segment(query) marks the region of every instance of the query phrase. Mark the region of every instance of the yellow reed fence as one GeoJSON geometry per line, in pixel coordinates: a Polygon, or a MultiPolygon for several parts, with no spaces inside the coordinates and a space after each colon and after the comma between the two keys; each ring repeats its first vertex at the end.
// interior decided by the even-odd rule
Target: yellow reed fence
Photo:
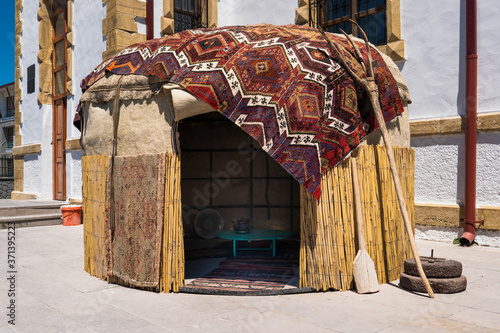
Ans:
{"type": "MultiPolygon", "coordinates": [[[[353,202],[352,171],[349,158],[323,174],[322,179],[322,194],[319,202],[306,191],[301,188],[301,238],[300,261],[300,286],[323,290],[333,289],[346,290],[354,288],[353,263],[358,250],[355,229],[355,212],[353,202]]],[[[361,194],[365,239],[368,251],[376,266],[379,283],[384,283],[399,278],[404,260],[412,255],[402,221],[388,160],[383,146],[360,146],[356,152],[361,194]]],[[[414,176],[414,151],[410,148],[395,148],[398,169],[405,194],[411,221],[414,217],[414,200],[413,196],[414,176]]]]}
{"type": "MultiPolygon", "coordinates": [[[[84,258],[84,269],[91,275],[104,280],[110,280],[107,274],[106,247],[105,235],[106,229],[105,223],[106,217],[105,207],[109,198],[109,174],[110,156],[102,156],[86,156],[82,158],[83,188],[84,258]]],[[[181,209],[180,164],[180,156],[167,154],[166,163],[164,219],[160,280],[160,290],[164,292],[172,291],[177,292],[184,283],[184,254],[183,233],[181,209]]],[[[115,283],[123,283],[118,279],[111,279],[115,283]]]]}
{"type": "Polygon", "coordinates": [[[107,269],[105,237],[105,208],[107,196],[106,194],[110,157],[102,155],[100,156],[84,156],[82,159],[82,181],[83,185],[82,198],[82,205],[84,232],[84,269],[91,275],[99,278],[103,280],[107,280],[107,269]]]}
{"type": "Polygon", "coordinates": [[[180,287],[184,285],[184,247],[182,218],[180,160],[180,155],[175,154],[171,155],[167,154],[165,188],[164,223],[164,228],[162,250],[162,271],[160,279],[160,284],[162,292],[167,292],[171,291],[178,292],[180,287]]]}

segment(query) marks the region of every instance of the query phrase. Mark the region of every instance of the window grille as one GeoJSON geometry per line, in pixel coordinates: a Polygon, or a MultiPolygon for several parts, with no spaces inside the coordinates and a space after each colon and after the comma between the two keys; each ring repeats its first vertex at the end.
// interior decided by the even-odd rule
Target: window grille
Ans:
{"type": "Polygon", "coordinates": [[[12,155],[0,155],[0,177],[12,177],[14,176],[13,157],[12,155]]]}
{"type": "Polygon", "coordinates": [[[331,32],[340,33],[340,28],[349,34],[357,35],[357,30],[354,25],[349,22],[349,19],[355,20],[365,32],[370,42],[376,45],[382,45],[387,43],[387,37],[386,0],[314,0],[310,2],[309,9],[311,19],[309,25],[316,28],[319,24],[325,30],[331,32]]]}
{"type": "Polygon", "coordinates": [[[205,28],[207,27],[208,17],[208,0],[175,0],[174,5],[174,10],[175,32],[178,32],[190,29],[205,28]],[[203,19],[203,14],[207,15],[204,21],[203,19]]]}

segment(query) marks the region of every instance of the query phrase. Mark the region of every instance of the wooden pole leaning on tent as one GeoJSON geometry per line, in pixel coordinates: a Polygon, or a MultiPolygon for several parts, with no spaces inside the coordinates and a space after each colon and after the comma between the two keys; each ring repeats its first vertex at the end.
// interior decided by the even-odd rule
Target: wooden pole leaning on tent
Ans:
{"type": "Polygon", "coordinates": [[[117,145],[118,129],[120,114],[120,97],[121,81],[123,77],[122,75],[118,80],[115,92],[113,113],[112,115],[113,127],[112,148],[110,166],[110,197],[109,199],[110,203],[109,207],[110,211],[109,216],[110,238],[111,237],[110,241],[114,239],[115,222],[114,191],[114,161],[117,154],[117,145]]]}
{"type": "Polygon", "coordinates": [[[355,24],[362,35],[366,45],[367,55],[367,61],[366,64],[358,48],[349,35],[342,31],[353,47],[366,74],[366,78],[359,78],[348,65],[345,60],[342,53],[327,35],[322,28],[318,26],[318,29],[327,41],[331,48],[337,53],[339,60],[343,66],[356,82],[364,88],[368,95],[376,117],[377,122],[381,131],[389,161],[400,208],[408,235],[412,251],[414,255],[418,271],[428,294],[430,298],[434,298],[434,293],[423,270],[416,245],[410,220],[408,214],[396,165],[393,151],[388,132],[386,127],[379,100],[379,96],[378,87],[375,81],[370,46],[366,35],[357,22],[350,20],[351,23],[355,24]]]}
{"type": "Polygon", "coordinates": [[[356,159],[351,156],[352,171],[353,183],[357,230],[359,248],[353,264],[353,273],[357,291],[359,294],[372,293],[378,292],[380,288],[375,267],[372,259],[366,250],[366,245],[364,237],[362,209],[361,204],[361,197],[356,159]]]}

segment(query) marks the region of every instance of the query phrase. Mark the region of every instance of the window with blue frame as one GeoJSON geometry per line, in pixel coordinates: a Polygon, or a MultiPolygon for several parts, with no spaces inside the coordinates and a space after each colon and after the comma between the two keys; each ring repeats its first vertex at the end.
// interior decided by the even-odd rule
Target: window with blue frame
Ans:
{"type": "Polygon", "coordinates": [[[366,33],[370,42],[376,45],[382,45],[387,43],[386,12],[386,0],[316,0],[316,7],[318,17],[317,22],[321,24],[322,28],[329,32],[340,33],[340,28],[349,34],[357,35],[355,26],[349,22],[349,19],[355,20],[366,33]]]}

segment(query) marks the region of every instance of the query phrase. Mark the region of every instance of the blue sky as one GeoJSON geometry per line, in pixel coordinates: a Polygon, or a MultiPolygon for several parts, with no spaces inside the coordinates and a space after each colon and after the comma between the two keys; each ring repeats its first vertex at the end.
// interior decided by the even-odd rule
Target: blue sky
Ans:
{"type": "Polygon", "coordinates": [[[0,86],[15,81],[15,76],[14,72],[15,68],[15,0],[2,0],[0,7],[0,82],[0,86]]]}

